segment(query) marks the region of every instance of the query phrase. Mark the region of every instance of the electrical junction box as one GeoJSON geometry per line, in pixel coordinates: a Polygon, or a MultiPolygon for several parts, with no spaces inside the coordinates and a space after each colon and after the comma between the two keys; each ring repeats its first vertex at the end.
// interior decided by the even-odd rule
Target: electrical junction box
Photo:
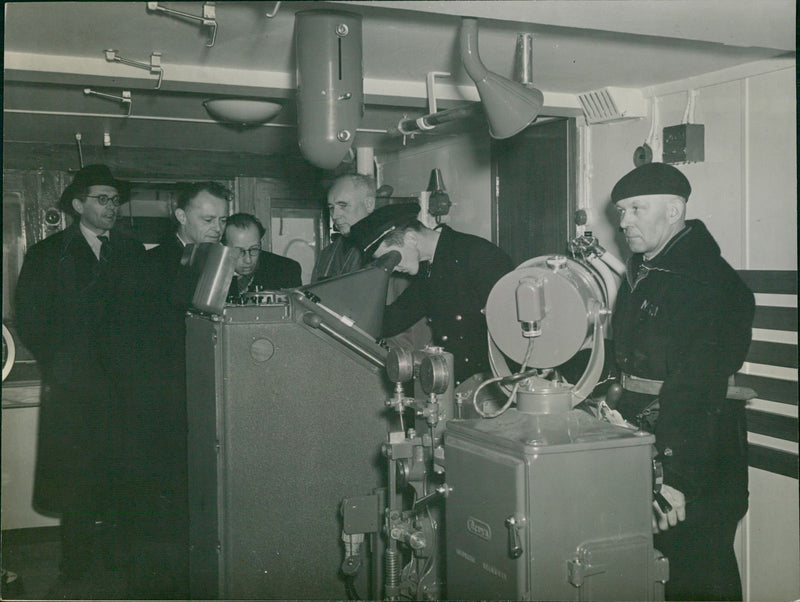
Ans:
{"type": "Polygon", "coordinates": [[[663,128],[663,162],[667,164],[700,162],[704,161],[704,124],[681,124],[663,128]]]}

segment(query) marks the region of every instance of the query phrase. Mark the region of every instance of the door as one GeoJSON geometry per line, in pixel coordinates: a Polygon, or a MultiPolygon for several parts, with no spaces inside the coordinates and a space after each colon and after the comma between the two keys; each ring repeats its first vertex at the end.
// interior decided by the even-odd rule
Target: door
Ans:
{"type": "Polygon", "coordinates": [[[574,215],[576,203],[577,163],[576,128],[574,118],[556,118],[532,126],[507,140],[492,140],[492,176],[495,184],[493,194],[493,214],[495,218],[495,235],[500,247],[506,251],[517,264],[536,256],[566,252],[567,241],[575,236],[574,215]]]}

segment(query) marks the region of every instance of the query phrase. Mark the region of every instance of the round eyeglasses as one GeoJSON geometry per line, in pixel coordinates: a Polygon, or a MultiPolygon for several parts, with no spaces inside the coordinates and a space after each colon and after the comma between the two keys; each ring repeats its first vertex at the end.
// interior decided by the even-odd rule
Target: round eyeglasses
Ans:
{"type": "Polygon", "coordinates": [[[116,208],[122,204],[121,196],[119,195],[110,196],[103,194],[98,195],[85,195],[89,198],[95,198],[101,206],[106,206],[110,201],[116,208]]]}
{"type": "Polygon", "coordinates": [[[261,250],[261,246],[255,246],[248,249],[238,248],[237,246],[236,251],[238,251],[238,258],[244,258],[245,256],[249,256],[249,258],[254,259],[258,257],[261,250]]]}

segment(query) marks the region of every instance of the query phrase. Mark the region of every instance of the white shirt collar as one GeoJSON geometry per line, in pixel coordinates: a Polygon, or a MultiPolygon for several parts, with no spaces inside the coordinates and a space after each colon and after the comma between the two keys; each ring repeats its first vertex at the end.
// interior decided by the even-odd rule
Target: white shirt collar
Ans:
{"type": "Polygon", "coordinates": [[[98,234],[86,227],[83,223],[79,223],[80,230],[95,255],[99,260],[102,241],[99,240],[98,236],[104,235],[106,236],[110,235],[108,231],[104,231],[98,234]]]}

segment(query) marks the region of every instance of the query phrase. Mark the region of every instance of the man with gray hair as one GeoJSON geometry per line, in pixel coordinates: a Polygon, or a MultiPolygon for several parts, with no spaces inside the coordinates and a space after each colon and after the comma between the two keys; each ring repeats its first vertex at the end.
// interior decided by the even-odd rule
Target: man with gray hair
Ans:
{"type": "Polygon", "coordinates": [[[370,214],[375,209],[376,197],[376,183],[374,178],[359,174],[346,174],[336,179],[328,194],[328,205],[330,216],[339,235],[334,237],[330,244],[321,251],[313,271],[311,281],[316,282],[355,271],[364,266],[366,262],[362,251],[348,239],[351,226],[370,214]]]}
{"type": "Polygon", "coordinates": [[[747,433],[744,401],[726,398],[729,378],[743,365],[750,342],[754,307],[753,295],[730,265],[721,256],[719,247],[701,220],[686,220],[686,205],[692,188],[684,175],[672,165],[653,163],[639,166],[620,179],[611,193],[628,246],[633,251],[619,292],[613,316],[615,358],[621,378],[622,396],[616,407],[625,419],[655,434],[656,459],[663,466],[663,483],[653,505],[654,546],[668,557],[670,573],[665,592],[668,600],[742,600],[742,590],[733,546],[737,525],[748,507],[747,433]]]}

